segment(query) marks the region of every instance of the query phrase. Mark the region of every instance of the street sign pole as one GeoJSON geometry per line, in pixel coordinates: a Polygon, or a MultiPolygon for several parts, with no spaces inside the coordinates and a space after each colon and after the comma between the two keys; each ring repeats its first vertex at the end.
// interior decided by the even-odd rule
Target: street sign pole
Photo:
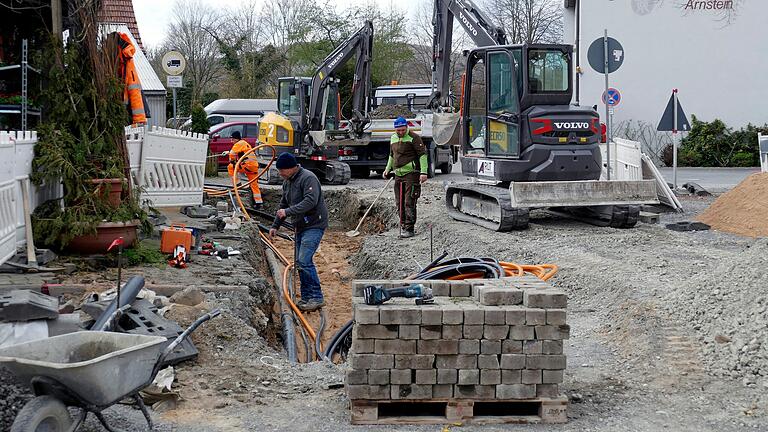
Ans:
{"type": "Polygon", "coordinates": [[[677,135],[678,127],[678,110],[677,89],[673,89],[673,155],[673,184],[675,191],[677,188],[677,169],[678,161],[677,163],[678,153],[677,135]]]}
{"type": "MultiPolygon", "coordinates": [[[[606,145],[607,167],[607,180],[611,180],[611,152],[610,148],[612,139],[611,134],[611,124],[609,111],[610,105],[606,99],[605,109],[606,127],[606,135],[607,141],[606,145]]],[[[608,94],[609,84],[609,68],[608,45],[608,34],[607,29],[604,29],[603,47],[604,49],[604,64],[605,86],[605,93],[608,94]]]]}
{"type": "Polygon", "coordinates": [[[177,95],[176,88],[174,87],[172,88],[173,106],[174,125],[174,129],[178,129],[177,105],[177,95]]]}

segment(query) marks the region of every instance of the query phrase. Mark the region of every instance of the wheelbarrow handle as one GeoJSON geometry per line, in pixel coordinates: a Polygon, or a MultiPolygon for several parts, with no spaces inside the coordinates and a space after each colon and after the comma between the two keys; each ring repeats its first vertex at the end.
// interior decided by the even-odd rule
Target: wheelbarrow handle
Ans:
{"type": "Polygon", "coordinates": [[[194,331],[203,323],[215,317],[220,315],[221,311],[220,309],[216,309],[201,316],[194,322],[181,334],[167,346],[160,356],[155,367],[156,371],[165,360],[167,356],[171,354],[177,346],[181,343],[194,331]]]}

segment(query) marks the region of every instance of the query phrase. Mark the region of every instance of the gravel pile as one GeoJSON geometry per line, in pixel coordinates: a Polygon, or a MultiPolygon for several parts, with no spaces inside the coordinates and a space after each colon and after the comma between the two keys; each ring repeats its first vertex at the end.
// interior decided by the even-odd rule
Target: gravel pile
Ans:
{"type": "Polygon", "coordinates": [[[385,119],[389,118],[393,119],[401,116],[406,118],[415,116],[406,105],[382,105],[370,112],[370,117],[374,119],[385,119]]]}
{"type": "Polygon", "coordinates": [[[17,383],[11,373],[5,369],[0,367],[0,430],[5,431],[9,430],[18,412],[28,400],[32,398],[31,393],[24,387],[17,383]]]}

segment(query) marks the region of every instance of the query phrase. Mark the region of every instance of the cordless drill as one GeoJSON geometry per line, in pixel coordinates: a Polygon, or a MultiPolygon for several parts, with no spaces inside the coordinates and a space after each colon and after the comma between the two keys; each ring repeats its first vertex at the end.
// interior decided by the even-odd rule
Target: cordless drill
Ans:
{"type": "Polygon", "coordinates": [[[380,305],[394,297],[415,298],[416,305],[430,304],[434,303],[434,298],[431,288],[425,287],[421,284],[411,284],[413,285],[393,288],[384,288],[378,285],[369,285],[364,288],[364,295],[365,303],[369,305],[380,305]]]}

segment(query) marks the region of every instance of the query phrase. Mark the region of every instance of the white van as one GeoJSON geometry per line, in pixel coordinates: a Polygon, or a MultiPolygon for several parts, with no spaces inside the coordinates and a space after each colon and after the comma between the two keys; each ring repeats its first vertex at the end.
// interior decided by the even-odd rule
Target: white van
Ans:
{"type": "MultiPolygon", "coordinates": [[[[262,118],[265,113],[277,110],[277,99],[218,99],[207,105],[204,109],[207,115],[207,119],[210,127],[223,123],[236,122],[257,122],[262,118]]],[[[182,124],[181,130],[188,130],[191,126],[191,119],[182,124]]]]}

